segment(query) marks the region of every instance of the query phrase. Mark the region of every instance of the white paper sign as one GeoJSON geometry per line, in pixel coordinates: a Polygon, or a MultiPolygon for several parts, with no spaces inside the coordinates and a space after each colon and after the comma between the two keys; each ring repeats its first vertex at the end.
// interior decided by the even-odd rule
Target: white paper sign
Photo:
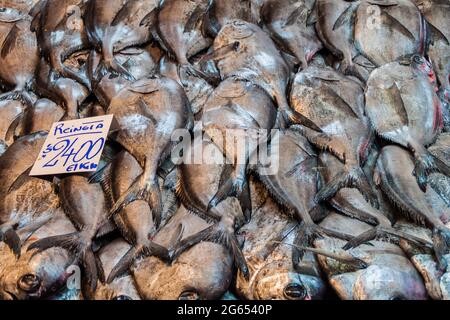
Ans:
{"type": "Polygon", "coordinates": [[[34,165],[30,173],[31,176],[62,174],[81,172],[96,172],[113,119],[113,115],[105,115],[107,116],[94,117],[54,123],[34,165]]]}

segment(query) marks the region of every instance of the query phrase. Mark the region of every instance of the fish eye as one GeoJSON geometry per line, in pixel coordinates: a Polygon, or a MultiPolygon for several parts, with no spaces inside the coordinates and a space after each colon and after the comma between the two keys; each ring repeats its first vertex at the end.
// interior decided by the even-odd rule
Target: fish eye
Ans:
{"type": "Polygon", "coordinates": [[[390,300],[395,301],[408,300],[404,298],[405,297],[399,296],[394,296],[390,298],[390,300]]]}
{"type": "Polygon", "coordinates": [[[112,300],[118,301],[122,301],[133,300],[130,296],[124,295],[120,295],[118,296],[117,296],[111,299],[112,300]]]}
{"type": "Polygon", "coordinates": [[[26,274],[21,277],[18,282],[18,287],[22,290],[29,293],[33,293],[37,291],[39,288],[41,284],[41,280],[38,275],[32,274],[26,274]]]}
{"type": "Polygon", "coordinates": [[[422,58],[421,56],[416,54],[416,55],[413,56],[413,62],[417,64],[422,64],[423,62],[422,58]]]}
{"type": "Polygon", "coordinates": [[[292,283],[287,285],[284,289],[284,294],[286,298],[291,299],[301,300],[306,298],[307,296],[307,291],[303,285],[295,283],[292,283]]]}
{"type": "Polygon", "coordinates": [[[200,300],[200,296],[197,291],[192,290],[188,290],[190,291],[185,291],[180,294],[178,298],[178,300],[200,300]]]}

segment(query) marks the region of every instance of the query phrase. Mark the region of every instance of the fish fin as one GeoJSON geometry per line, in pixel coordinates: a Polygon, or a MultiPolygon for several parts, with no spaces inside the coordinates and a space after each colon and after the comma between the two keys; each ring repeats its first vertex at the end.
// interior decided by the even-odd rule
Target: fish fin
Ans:
{"type": "Polygon", "coordinates": [[[183,222],[181,222],[177,227],[169,242],[169,252],[172,254],[176,248],[178,244],[182,241],[184,235],[185,229],[183,222]]]}
{"type": "Polygon", "coordinates": [[[352,24],[352,22],[355,18],[356,11],[359,6],[359,3],[351,3],[341,14],[336,21],[333,26],[333,30],[337,30],[345,24],[352,24]]]}
{"type": "Polygon", "coordinates": [[[220,79],[212,75],[207,74],[190,64],[185,64],[183,65],[179,65],[178,68],[178,74],[181,81],[183,85],[186,85],[186,80],[183,74],[184,71],[187,74],[198,78],[203,79],[207,82],[213,85],[217,85],[220,81],[220,79]]]}
{"type": "Polygon", "coordinates": [[[99,183],[101,186],[105,194],[109,207],[112,207],[114,203],[114,199],[112,189],[111,177],[112,175],[113,167],[112,163],[109,163],[109,164],[96,171],[89,179],[89,183],[91,184],[95,184],[99,183]]]}
{"type": "Polygon", "coordinates": [[[315,224],[307,224],[302,222],[299,227],[295,238],[293,243],[294,245],[292,253],[292,261],[294,266],[299,265],[303,258],[305,253],[305,251],[299,248],[311,246],[313,241],[318,238],[322,238],[323,236],[319,227],[315,224]]]}
{"type": "Polygon", "coordinates": [[[6,58],[11,51],[15,48],[17,42],[17,38],[19,34],[20,30],[15,23],[14,25],[9,32],[4,41],[0,53],[1,58],[6,58]]]}
{"type": "Polygon", "coordinates": [[[140,97],[138,100],[138,105],[142,115],[143,115],[152,121],[153,125],[157,126],[158,122],[149,106],[148,105],[143,97],[140,97]]]}
{"type": "Polygon", "coordinates": [[[33,107],[33,103],[32,99],[29,94],[28,91],[24,90],[15,90],[0,94],[0,101],[9,100],[17,100],[22,102],[28,106],[29,107],[33,107]]]}
{"type": "Polygon", "coordinates": [[[242,273],[245,279],[249,280],[249,269],[244,256],[241,250],[233,230],[229,230],[230,228],[225,226],[220,222],[201,231],[200,232],[182,240],[176,250],[175,250],[173,258],[175,259],[184,252],[201,242],[211,242],[220,244],[227,248],[233,257],[235,265],[242,273]]]}
{"type": "Polygon", "coordinates": [[[248,181],[246,180],[243,185],[242,191],[238,197],[240,204],[245,220],[246,223],[250,222],[252,213],[252,203],[251,199],[250,186],[248,181]]]}
{"type": "Polygon", "coordinates": [[[33,243],[28,246],[27,251],[31,251],[36,249],[38,253],[54,247],[59,247],[63,248],[72,252],[78,252],[78,248],[80,243],[80,234],[77,232],[64,235],[53,236],[41,239],[33,243]]]}
{"type": "Polygon", "coordinates": [[[292,12],[285,21],[284,24],[285,28],[287,26],[293,25],[298,19],[301,15],[305,16],[305,11],[307,14],[307,10],[306,8],[298,7],[296,9],[292,11],[292,12]]]}
{"type": "Polygon", "coordinates": [[[298,126],[294,126],[293,129],[298,130],[307,138],[309,142],[313,144],[323,151],[328,151],[342,161],[345,162],[346,158],[347,148],[340,140],[333,137],[325,133],[321,133],[317,134],[315,132],[311,133],[310,131],[305,129],[298,126]]]}
{"type": "Polygon", "coordinates": [[[103,265],[99,256],[95,254],[94,256],[95,258],[96,267],[98,276],[98,280],[103,284],[105,284],[105,272],[103,266],[103,265]]]}
{"type": "Polygon", "coordinates": [[[309,26],[314,25],[318,20],[318,15],[317,2],[315,2],[311,11],[308,16],[306,21],[306,25],[309,26]]]}
{"type": "Polygon", "coordinates": [[[309,214],[312,220],[316,223],[320,222],[328,216],[330,212],[323,204],[316,204],[309,212],[309,214]]]}
{"type": "Polygon", "coordinates": [[[348,76],[353,76],[355,77],[365,84],[367,81],[366,77],[358,70],[357,66],[353,63],[352,64],[345,67],[344,70],[344,74],[348,76]]]}
{"type": "Polygon", "coordinates": [[[428,181],[428,175],[433,172],[439,172],[449,177],[450,177],[450,168],[441,160],[430,153],[424,148],[421,151],[417,150],[414,151],[415,159],[415,168],[413,173],[417,180],[419,187],[425,192],[427,187],[428,181]]]}
{"type": "Polygon", "coordinates": [[[159,186],[158,179],[152,180],[154,181],[146,182],[143,174],[138,177],[125,193],[117,200],[113,206],[110,211],[110,215],[114,215],[119,212],[129,204],[137,200],[144,200],[148,202],[152,211],[154,220],[157,227],[158,227],[161,221],[162,210],[162,206],[161,193],[159,186]]]}
{"type": "Polygon", "coordinates": [[[19,126],[20,128],[20,125],[24,118],[25,114],[26,113],[22,112],[20,114],[16,116],[9,126],[5,135],[5,141],[14,141],[16,136],[16,131],[19,126]]]}
{"type": "Polygon", "coordinates": [[[21,240],[19,236],[12,226],[7,226],[6,228],[2,228],[0,225],[0,241],[4,242],[11,250],[17,258],[19,258],[21,254],[21,240]]]}
{"type": "Polygon", "coordinates": [[[305,116],[296,111],[289,108],[281,110],[284,119],[288,125],[291,124],[299,124],[318,132],[322,132],[321,128],[318,126],[311,120],[305,116]]]}
{"type": "Polygon", "coordinates": [[[340,105],[345,107],[345,112],[346,110],[348,114],[357,119],[360,119],[359,115],[355,112],[351,105],[344,99],[332,88],[328,86],[325,88],[322,87],[322,91],[324,88],[326,92],[327,92],[333,97],[340,101],[341,103],[340,105]]]}
{"type": "Polygon", "coordinates": [[[408,116],[400,90],[397,85],[395,81],[392,86],[389,88],[382,91],[383,92],[385,96],[389,98],[389,100],[393,102],[391,105],[395,107],[395,111],[398,116],[399,116],[401,121],[403,125],[407,126],[409,124],[409,120],[408,116]]]}
{"type": "Polygon", "coordinates": [[[450,41],[449,40],[445,35],[444,33],[443,33],[436,27],[428,21],[427,22],[427,23],[429,27],[433,38],[433,42],[439,41],[440,40],[444,40],[446,43],[446,45],[450,45],[450,41]]]}
{"type": "Polygon", "coordinates": [[[15,179],[8,189],[8,193],[10,193],[17,190],[30,178],[29,175],[31,171],[32,167],[30,167],[27,169],[15,179]]]}
{"type": "Polygon", "coordinates": [[[116,226],[112,221],[108,220],[107,220],[99,227],[97,232],[96,234],[96,238],[105,236],[115,231],[117,227],[116,226]]]}
{"type": "Polygon", "coordinates": [[[81,253],[83,269],[84,269],[84,274],[87,284],[92,291],[93,293],[96,289],[99,278],[99,272],[97,268],[97,260],[94,253],[91,248],[85,248],[81,253]]]}
{"type": "Polygon", "coordinates": [[[306,171],[308,169],[316,166],[317,164],[317,157],[313,155],[306,157],[306,159],[305,159],[299,163],[297,163],[289,170],[285,173],[285,177],[290,177],[294,175],[298,172],[302,173],[306,171]]]}
{"type": "Polygon", "coordinates": [[[382,15],[387,23],[397,30],[402,34],[411,40],[414,41],[416,40],[414,36],[408,29],[408,28],[399,21],[394,17],[387,12],[386,11],[382,11],[382,15]]]}
{"type": "Polygon", "coordinates": [[[107,70],[113,74],[122,76],[124,78],[129,81],[133,81],[132,82],[136,81],[135,77],[122,65],[119,63],[115,57],[112,57],[111,60],[107,61],[102,61],[102,62],[105,66],[107,70]]]}
{"type": "Polygon", "coordinates": [[[237,41],[234,42],[229,44],[215,50],[205,55],[201,58],[199,62],[202,63],[213,60],[220,60],[227,56],[229,54],[233,52],[235,52],[239,49],[240,43],[237,41]]]}
{"type": "Polygon", "coordinates": [[[48,214],[39,217],[35,219],[22,228],[20,228],[17,232],[22,241],[23,242],[24,242],[36,231],[49,222],[52,218],[52,214],[48,214]]]}
{"type": "Polygon", "coordinates": [[[33,14],[33,18],[30,25],[30,31],[33,32],[38,32],[38,31],[40,27],[41,14],[40,12],[34,15],[33,14]]]}
{"type": "Polygon", "coordinates": [[[205,8],[202,8],[202,6],[198,5],[191,14],[185,25],[184,32],[190,32],[196,28],[198,24],[202,19],[205,13],[205,8]]]}
{"type": "Polygon", "coordinates": [[[231,110],[242,118],[248,121],[255,127],[259,129],[260,125],[257,121],[253,116],[251,116],[253,115],[243,108],[238,104],[233,103],[231,99],[229,101],[224,107],[231,110]]]}
{"type": "Polygon", "coordinates": [[[433,245],[435,254],[438,261],[438,265],[440,270],[444,271],[448,269],[447,261],[444,256],[449,253],[450,245],[450,230],[445,226],[438,229],[434,229],[432,235],[433,245]]]}
{"type": "Polygon", "coordinates": [[[360,167],[355,166],[349,169],[345,169],[334,176],[334,178],[319,191],[316,195],[315,199],[317,203],[328,200],[334,197],[339,190],[347,187],[349,188],[354,187],[358,189],[364,197],[368,203],[369,203],[375,208],[379,208],[379,201],[377,196],[373,190],[366,177],[364,173],[360,167]]]}
{"type": "Polygon", "coordinates": [[[235,167],[231,166],[227,166],[222,172],[221,176],[218,190],[210,201],[208,205],[207,212],[214,208],[223,201],[230,197],[235,197],[239,199],[243,193],[244,187],[246,183],[246,177],[241,177],[237,171],[235,167]]]}
{"type": "Polygon", "coordinates": [[[375,240],[388,240],[388,242],[395,242],[401,239],[405,240],[419,247],[432,247],[432,244],[424,240],[409,234],[394,229],[389,227],[385,227],[377,226],[361,234],[347,242],[347,243],[343,248],[344,250],[348,250],[359,247],[361,245],[365,244],[370,241],[375,240]]]}
{"type": "Polygon", "coordinates": [[[156,23],[158,15],[158,9],[156,8],[150,12],[141,20],[140,25],[141,26],[151,27],[156,23]]]}
{"type": "Polygon", "coordinates": [[[165,261],[170,261],[169,253],[167,249],[155,243],[151,242],[148,246],[140,245],[131,247],[127,252],[113,268],[110,273],[106,281],[109,285],[117,278],[127,273],[130,268],[137,259],[144,257],[156,256],[160,258],[165,261]]]}
{"type": "Polygon", "coordinates": [[[120,22],[130,16],[131,14],[132,7],[135,1],[136,0],[128,0],[116,14],[114,18],[111,23],[112,28],[113,27],[117,26],[120,22]]]}

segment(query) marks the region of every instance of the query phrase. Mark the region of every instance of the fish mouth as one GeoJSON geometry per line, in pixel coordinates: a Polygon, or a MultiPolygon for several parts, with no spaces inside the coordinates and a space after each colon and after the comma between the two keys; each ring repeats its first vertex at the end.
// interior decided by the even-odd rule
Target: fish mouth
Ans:
{"type": "Polygon", "coordinates": [[[15,294],[9,291],[5,291],[5,292],[11,299],[9,300],[20,300],[15,294]]]}

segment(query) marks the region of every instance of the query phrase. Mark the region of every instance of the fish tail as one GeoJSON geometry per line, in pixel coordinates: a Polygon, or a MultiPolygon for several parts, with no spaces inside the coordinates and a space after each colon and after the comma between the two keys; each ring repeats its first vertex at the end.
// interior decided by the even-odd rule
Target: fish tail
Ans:
{"type": "Polygon", "coordinates": [[[106,35],[102,43],[102,48],[103,60],[101,64],[110,72],[122,76],[126,79],[130,81],[136,81],[135,77],[124,67],[118,62],[114,56],[114,44],[111,38],[106,35]]]}
{"type": "Polygon", "coordinates": [[[1,94],[0,95],[0,101],[9,100],[15,100],[23,102],[27,107],[33,107],[33,100],[30,95],[28,91],[22,88],[18,88],[8,92],[1,94]]]}
{"type": "Polygon", "coordinates": [[[65,78],[68,78],[76,81],[83,85],[90,90],[91,90],[91,84],[89,80],[65,65],[64,64],[62,60],[62,56],[60,52],[56,51],[57,52],[52,53],[50,57],[50,61],[52,66],[57,73],[61,76],[65,78]]]}
{"type": "Polygon", "coordinates": [[[161,193],[158,181],[156,178],[148,179],[145,178],[145,174],[143,174],[139,177],[138,177],[125,193],[118,199],[110,211],[110,214],[113,215],[119,212],[129,204],[135,201],[140,200],[144,200],[148,202],[152,210],[153,216],[156,226],[160,226],[159,225],[161,221],[162,209],[162,200],[161,193]]]}
{"type": "Polygon", "coordinates": [[[186,83],[185,74],[193,76],[197,78],[203,79],[209,83],[213,85],[217,85],[220,81],[221,80],[211,75],[209,75],[195,67],[192,64],[186,63],[182,64],[180,64],[178,68],[178,74],[180,79],[183,84],[186,83]]]}
{"type": "Polygon", "coordinates": [[[420,150],[415,150],[415,168],[413,173],[417,180],[419,187],[425,192],[427,187],[428,181],[428,175],[433,172],[439,172],[449,177],[450,177],[450,169],[444,162],[437,158],[422,147],[420,150]]]}
{"type": "Polygon", "coordinates": [[[358,189],[364,197],[373,207],[378,208],[379,206],[379,201],[377,196],[373,190],[364,173],[359,166],[354,166],[349,169],[347,168],[340,172],[327,184],[318,192],[315,198],[317,203],[328,200],[334,197],[339,190],[346,187],[350,188],[353,187],[358,189]]]}
{"type": "Polygon", "coordinates": [[[209,211],[214,208],[229,197],[236,197],[240,202],[243,214],[246,221],[250,221],[251,217],[251,201],[249,187],[247,179],[244,173],[235,172],[239,170],[236,167],[236,170],[226,170],[223,172],[221,181],[224,181],[219,187],[218,191],[216,193],[210,201],[207,210],[209,211]]]}
{"type": "Polygon", "coordinates": [[[134,246],[128,250],[128,251],[120,260],[114,267],[111,271],[108,277],[106,282],[109,284],[113,282],[116,278],[126,273],[132,265],[135,260],[141,257],[145,257],[154,256],[158,257],[167,262],[171,261],[169,253],[167,249],[151,241],[149,245],[142,245],[134,246]]]}
{"type": "Polygon", "coordinates": [[[345,67],[344,74],[347,75],[356,77],[364,83],[368,82],[367,81],[367,78],[359,71],[357,66],[353,63],[352,63],[345,67]]]}
{"type": "Polygon", "coordinates": [[[249,279],[250,275],[248,266],[245,258],[242,252],[234,232],[234,227],[222,221],[216,224],[182,240],[174,251],[172,258],[175,259],[187,250],[201,242],[211,242],[220,244],[227,248],[233,257],[234,263],[241,272],[245,279],[249,279]]]}
{"type": "Polygon", "coordinates": [[[434,250],[438,261],[439,268],[444,271],[447,270],[448,265],[447,261],[444,256],[450,253],[450,230],[445,226],[434,228],[432,237],[434,250]]]}
{"type": "Polygon", "coordinates": [[[286,123],[289,125],[297,124],[302,125],[318,132],[322,132],[322,130],[311,120],[297,111],[293,110],[289,107],[287,107],[282,110],[282,113],[286,123]]]}
{"type": "Polygon", "coordinates": [[[93,252],[90,239],[87,242],[82,232],[76,232],[69,234],[49,237],[41,239],[33,243],[28,247],[27,251],[36,250],[34,254],[36,254],[47,250],[51,248],[58,247],[65,249],[76,255],[77,259],[81,259],[87,283],[92,291],[95,291],[99,277],[98,276],[98,270],[96,258],[93,252]]]}

